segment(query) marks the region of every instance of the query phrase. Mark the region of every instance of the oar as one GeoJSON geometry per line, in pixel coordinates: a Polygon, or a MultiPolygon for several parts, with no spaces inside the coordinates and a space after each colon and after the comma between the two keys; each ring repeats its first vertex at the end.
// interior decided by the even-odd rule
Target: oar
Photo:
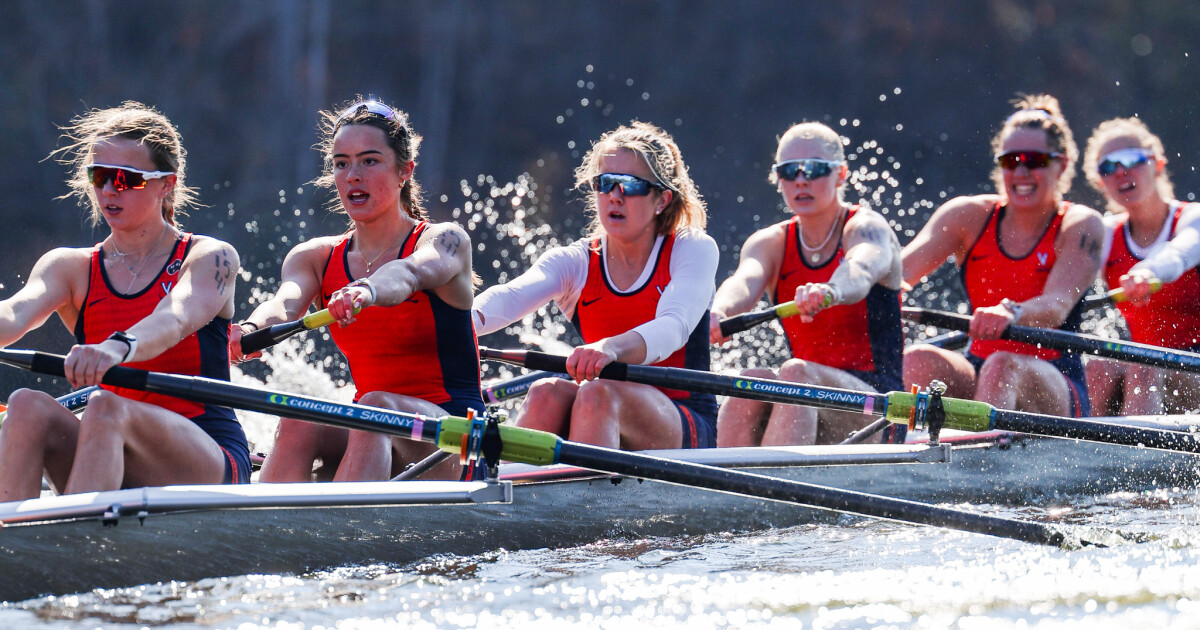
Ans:
{"type": "MultiPolygon", "coordinates": [[[[840,410],[887,418],[893,423],[908,424],[911,410],[917,405],[918,395],[904,392],[875,393],[740,376],[729,376],[696,370],[635,365],[613,362],[601,371],[600,378],[641,383],[659,387],[781,403],[840,410]]],[[[1200,439],[1189,433],[1000,409],[983,402],[943,397],[946,428],[970,431],[1004,430],[1046,436],[1195,453],[1200,453],[1200,439]]],[[[528,368],[553,371],[564,370],[566,357],[525,350],[495,350],[480,348],[482,358],[503,361],[528,368]]]]}
{"type": "MultiPolygon", "coordinates": [[[[1080,352],[1135,363],[1191,372],[1200,372],[1200,354],[1189,352],[1065,331],[1021,326],[1009,326],[1001,336],[1002,338],[1058,350],[1080,352]]],[[[917,308],[903,308],[902,313],[905,318],[921,324],[962,331],[969,330],[971,316],[917,308]]]]}
{"type": "MultiPolygon", "coordinates": [[[[746,313],[722,319],[719,324],[722,336],[728,337],[770,321],[793,316],[800,313],[793,300],[770,308],[746,313]]],[[[1083,301],[1085,311],[1095,308],[1125,301],[1124,289],[1115,288],[1102,295],[1086,297],[1083,301]]],[[[1150,282],[1150,289],[1152,293],[1158,291],[1162,285],[1161,280],[1155,279],[1150,282]]],[[[956,349],[945,344],[957,343],[957,337],[948,337],[939,347],[950,349],[956,349]]]]}
{"type": "MultiPolygon", "coordinates": [[[[288,338],[302,332],[322,327],[333,323],[335,319],[328,309],[323,309],[296,320],[277,324],[243,335],[241,339],[241,348],[244,355],[254,353],[279,343],[288,338]]],[[[356,314],[362,309],[355,309],[356,314]]]]}
{"type": "MultiPolygon", "coordinates": [[[[71,411],[75,411],[86,406],[90,395],[99,389],[97,386],[89,386],[64,395],[60,396],[55,399],[60,405],[71,411]]],[[[0,423],[2,423],[7,414],[7,407],[0,405],[3,409],[0,413],[0,423]]]]}
{"type": "MultiPolygon", "coordinates": [[[[968,512],[916,502],[821,486],[738,471],[567,441],[553,434],[519,427],[499,426],[501,444],[496,457],[504,460],[540,465],[561,463],[610,473],[884,519],[944,527],[1044,544],[1063,545],[1067,539],[1064,527],[968,512]]],[[[435,443],[443,450],[459,453],[476,435],[472,421],[460,417],[426,418],[419,415],[231,384],[206,378],[147,372],[117,365],[106,372],[103,383],[178,397],[198,402],[236,407],[263,413],[292,417],[347,428],[373,431],[435,443]]],[[[0,362],[41,373],[63,376],[63,356],[28,351],[0,350],[0,362]]]]}
{"type": "Polygon", "coordinates": [[[504,381],[497,382],[484,387],[482,391],[484,402],[489,405],[524,396],[535,381],[547,378],[568,378],[566,374],[536,371],[504,381]]]}

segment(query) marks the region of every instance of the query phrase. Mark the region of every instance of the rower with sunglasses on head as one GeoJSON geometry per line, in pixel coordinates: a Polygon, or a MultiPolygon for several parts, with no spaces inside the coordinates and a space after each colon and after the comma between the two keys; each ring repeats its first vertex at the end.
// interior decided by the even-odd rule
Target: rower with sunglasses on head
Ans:
{"type": "MultiPolygon", "coordinates": [[[[229,243],[181,231],[176,218],[196,197],[184,183],[186,155],[176,128],[162,113],[139,103],[127,102],[116,108],[93,110],[74,119],[66,129],[67,146],[56,152],[71,169],[71,195],[90,207],[92,223],[105,222],[111,233],[93,248],[56,248],[39,259],[24,287],[0,305],[0,344],[9,345],[56,313],[78,340],[65,359],[65,375],[75,388],[98,384],[109,369],[121,363],[141,369],[229,380],[229,358],[226,351],[239,257],[229,243]]],[[[78,418],[45,393],[21,388],[12,394],[0,435],[0,500],[28,499],[40,495],[43,473],[60,494],[174,484],[248,483],[250,471],[248,444],[233,410],[132,390],[105,386],[90,397],[87,409],[78,418]]]]}
{"type": "Polygon", "coordinates": [[[715,446],[716,397],[597,378],[602,368],[613,361],[708,370],[707,313],[713,294],[718,256],[716,243],[704,233],[706,210],[672,137],[654,125],[636,122],[603,135],[593,146],[575,172],[577,187],[588,192],[587,205],[594,217],[587,238],[544,253],[526,273],[508,283],[488,289],[475,300],[476,322],[480,335],[502,329],[553,300],[574,325],[585,344],[574,349],[566,363],[571,380],[546,379],[533,384],[517,417],[517,424],[556,433],[575,441],[631,450],[715,446]]]}
{"type": "MultiPolygon", "coordinates": [[[[474,287],[471,241],[458,224],[429,222],[414,173],[421,137],[411,129],[407,114],[378,101],[358,99],[342,107],[321,113],[321,138],[318,147],[324,158],[324,173],[315,182],[338,193],[333,210],[347,214],[351,229],[340,235],[314,238],[293,248],[284,259],[278,292],[233,329],[231,355],[244,360],[238,345],[242,334],[301,317],[312,306],[329,309],[339,325],[329,328],[332,338],[347,360],[355,390],[355,403],[437,417],[483,411],[477,345],[470,314],[474,287]]],[[[284,417],[279,425],[274,446],[264,464],[260,479],[270,482],[311,481],[315,462],[322,461],[321,477],[332,471],[334,481],[387,480],[434,451],[434,446],[374,432],[342,429],[284,417]]],[[[449,459],[426,474],[426,478],[456,478],[462,467],[449,459]]]]}
{"type": "Polygon", "coordinates": [[[1010,325],[1078,330],[1082,319],[1081,296],[1089,289],[1100,266],[1104,229],[1096,210],[1062,200],[1073,179],[1078,150],[1056,99],[1045,94],[1021,98],[992,141],[995,164],[992,177],[998,193],[954,198],[941,206],[903,252],[905,282],[913,286],[952,256],[960,267],[973,315],[969,330],[971,345],[966,356],[924,344],[913,345],[905,351],[904,381],[925,386],[935,379],[948,383],[947,395],[988,402],[1000,408],[1078,417],[1089,415],[1083,368],[1078,355],[1000,339],[1010,325]]]}
{"type": "MultiPolygon", "coordinates": [[[[1182,350],[1200,351],[1200,244],[1200,203],[1184,203],[1177,199],[1166,167],[1167,161],[1161,140],[1138,118],[1120,118],[1102,122],[1091,134],[1084,157],[1084,168],[1088,181],[1107,198],[1109,215],[1104,218],[1107,234],[1105,264],[1100,272],[1110,287],[1123,289],[1128,299],[1118,304],[1134,342],[1182,350]],[[1153,279],[1162,281],[1162,289],[1152,295],[1150,286],[1153,279]]],[[[1147,415],[1190,412],[1200,406],[1200,375],[1091,357],[1086,366],[1091,403],[1098,414],[1147,415]]]]}
{"type": "MultiPolygon", "coordinates": [[[[751,309],[765,292],[776,305],[794,299],[800,315],[780,320],[793,356],[779,368],[778,379],[858,390],[891,391],[899,389],[903,343],[899,295],[901,280],[900,247],[892,229],[881,215],[861,204],[849,204],[842,199],[848,174],[842,139],[836,132],[821,123],[809,122],[793,125],[780,139],[769,180],[776,185],[792,218],[753,233],[742,247],[738,269],[717,291],[710,323],[710,341],[722,344],[719,320],[751,309]]],[[[721,447],[742,446],[837,443],[872,420],[860,414],[729,398],[720,409],[717,440],[721,447]]],[[[742,373],[747,376],[776,379],[775,370],[755,367],[742,373]]]]}

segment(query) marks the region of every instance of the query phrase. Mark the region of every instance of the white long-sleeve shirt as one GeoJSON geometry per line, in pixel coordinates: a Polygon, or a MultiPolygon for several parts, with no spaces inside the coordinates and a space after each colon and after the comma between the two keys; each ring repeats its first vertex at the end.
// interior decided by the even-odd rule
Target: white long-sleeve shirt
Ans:
{"type": "MultiPolygon", "coordinates": [[[[1159,279],[1166,283],[1176,281],[1186,270],[1200,266],[1200,203],[1188,203],[1184,209],[1177,224],[1174,238],[1171,237],[1172,219],[1178,206],[1172,203],[1166,220],[1154,242],[1149,247],[1142,247],[1127,238],[1127,245],[1131,253],[1142,260],[1131,269],[1148,269],[1159,279]]],[[[1110,215],[1104,218],[1106,233],[1103,260],[1107,261],[1111,251],[1115,228],[1123,217],[1110,215]]],[[[1100,271],[1102,277],[1105,269],[1102,263],[1100,271]]]]}
{"type": "MultiPolygon", "coordinates": [[[[671,279],[658,301],[655,319],[633,328],[644,340],[646,350],[645,365],[661,361],[685,345],[691,333],[711,306],[715,291],[715,277],[719,256],[718,247],[713,239],[699,230],[684,229],[677,232],[669,263],[671,279]]],[[[587,280],[589,238],[567,246],[554,248],[539,257],[530,270],[508,283],[491,287],[475,298],[473,312],[477,334],[483,335],[500,330],[553,300],[568,319],[573,317],[578,299],[587,280]]],[[[651,276],[665,238],[659,235],[645,267],[636,281],[621,292],[633,292],[647,284],[651,276]]],[[[606,240],[601,238],[601,256],[607,256],[606,240]]],[[[606,278],[610,286],[617,286],[610,278],[606,278]]]]}

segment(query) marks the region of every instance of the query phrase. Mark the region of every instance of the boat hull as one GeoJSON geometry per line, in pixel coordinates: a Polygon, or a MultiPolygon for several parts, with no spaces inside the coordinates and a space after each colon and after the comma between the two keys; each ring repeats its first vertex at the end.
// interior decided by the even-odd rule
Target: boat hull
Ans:
{"type": "MultiPolygon", "coordinates": [[[[0,598],[10,600],[164,581],[259,573],[296,574],[340,566],[379,563],[406,564],[436,554],[470,555],[503,548],[510,550],[577,545],[607,538],[689,535],[791,526],[833,517],[826,511],[685,487],[598,474],[567,467],[538,468],[516,465],[504,467],[505,484],[482,484],[478,494],[450,504],[393,497],[387,505],[370,505],[369,498],[321,508],[313,498],[347,484],[299,484],[279,486],[173,488],[168,509],[131,506],[114,510],[47,511],[48,502],[69,500],[63,496],[0,506],[0,598]],[[271,490],[294,489],[309,498],[284,500],[267,510],[271,490]],[[219,498],[188,503],[186,495],[206,492],[219,498]],[[261,494],[257,503],[238,493],[261,494]]],[[[1022,504],[1042,504],[1075,496],[1198,484],[1200,459],[1192,455],[1053,439],[1011,440],[1010,436],[996,436],[993,442],[955,447],[950,463],[881,463],[854,465],[785,466],[772,457],[756,458],[775,449],[757,449],[662,452],[667,456],[691,456],[711,463],[754,462],[753,471],[823,485],[923,501],[1022,504]]],[[[944,449],[878,446],[858,448],[857,453],[895,454],[901,448],[936,461],[944,449]]],[[[78,498],[79,505],[104,508],[119,495],[140,492],[128,490],[78,498]]],[[[812,455],[849,453],[849,447],[799,447],[780,452],[812,455]]]]}

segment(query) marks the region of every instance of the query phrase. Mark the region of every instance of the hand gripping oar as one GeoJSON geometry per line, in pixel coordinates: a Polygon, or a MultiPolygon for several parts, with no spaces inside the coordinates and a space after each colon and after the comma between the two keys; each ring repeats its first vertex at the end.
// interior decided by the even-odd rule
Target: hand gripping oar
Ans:
{"type": "MultiPolygon", "coordinates": [[[[241,349],[245,356],[277,344],[298,333],[326,326],[333,323],[335,319],[328,309],[323,309],[296,320],[272,325],[241,336],[241,349]]],[[[355,308],[355,315],[362,310],[359,308],[355,308]]]]}
{"type": "MultiPolygon", "coordinates": [[[[729,317],[721,320],[719,325],[722,336],[728,337],[770,321],[793,316],[800,313],[793,300],[770,308],[729,317]]],[[[1125,301],[1126,297],[1122,288],[1116,288],[1102,295],[1090,296],[1083,300],[1085,310],[1091,309],[1125,301]]],[[[958,336],[948,336],[936,346],[951,349],[956,349],[948,345],[958,343],[958,336]]],[[[1155,279],[1150,282],[1150,289],[1152,293],[1162,288],[1161,280],[1155,279]]],[[[965,346],[965,341],[956,347],[965,346]]]]}
{"type": "MultiPolygon", "coordinates": [[[[481,448],[492,459],[543,465],[561,463],[610,473],[884,519],[944,527],[1043,544],[1062,545],[1068,542],[1066,527],[968,512],[915,502],[828,487],[567,441],[553,434],[519,427],[497,426],[498,444],[486,442],[486,430],[481,448]]],[[[231,384],[206,378],[156,373],[119,366],[107,370],[103,383],[158,393],[195,401],[308,420],[345,428],[374,431],[437,444],[443,451],[462,452],[475,441],[483,421],[450,416],[436,419],[395,411],[231,384]]],[[[28,351],[0,350],[0,362],[40,373],[63,376],[63,356],[28,351]]],[[[1084,542],[1072,537],[1071,543],[1084,542]]]]}
{"type": "MultiPolygon", "coordinates": [[[[1191,372],[1200,372],[1200,354],[1189,352],[1065,331],[1021,326],[1009,326],[1000,337],[1004,339],[1037,345],[1058,350],[1081,352],[1123,361],[1191,372]]],[[[971,316],[917,308],[904,308],[901,315],[908,320],[941,328],[965,331],[969,329],[971,316]]]]}
{"type": "MultiPolygon", "coordinates": [[[[613,362],[603,368],[600,378],[641,383],[660,387],[772,402],[848,411],[886,418],[896,424],[908,424],[912,410],[920,405],[923,395],[901,392],[875,393],[740,376],[729,376],[694,370],[635,365],[613,362]]],[[[1004,430],[1045,436],[1194,453],[1200,453],[1200,440],[1194,434],[1164,429],[1141,427],[999,409],[983,402],[943,397],[946,428],[970,431],[1004,430]]],[[[527,368],[553,371],[564,370],[566,357],[525,350],[495,350],[480,348],[481,357],[521,365],[527,368]]]]}

